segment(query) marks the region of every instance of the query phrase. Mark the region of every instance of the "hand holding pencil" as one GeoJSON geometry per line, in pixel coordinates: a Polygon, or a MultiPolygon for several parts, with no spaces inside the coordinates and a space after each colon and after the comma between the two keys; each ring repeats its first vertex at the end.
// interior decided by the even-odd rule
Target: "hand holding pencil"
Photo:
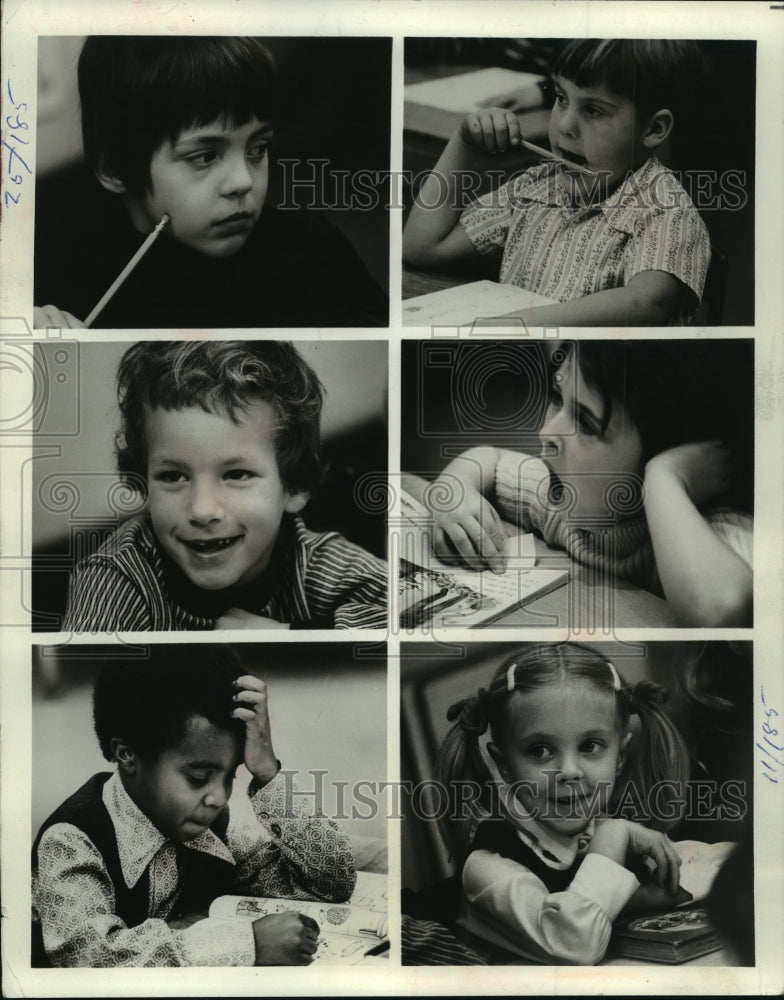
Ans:
{"type": "Polygon", "coordinates": [[[34,308],[33,325],[35,329],[51,328],[66,329],[89,328],[153,244],[163,229],[170,221],[170,215],[164,214],[155,228],[146,238],[91,311],[83,322],[67,312],[53,305],[47,305],[34,308]]]}
{"type": "Polygon", "coordinates": [[[493,107],[469,113],[460,125],[460,135],[463,142],[491,155],[502,153],[522,147],[536,153],[542,157],[562,164],[571,170],[590,176],[595,176],[595,172],[581,165],[572,162],[524,139],[518,119],[514,112],[504,108],[493,107]]]}

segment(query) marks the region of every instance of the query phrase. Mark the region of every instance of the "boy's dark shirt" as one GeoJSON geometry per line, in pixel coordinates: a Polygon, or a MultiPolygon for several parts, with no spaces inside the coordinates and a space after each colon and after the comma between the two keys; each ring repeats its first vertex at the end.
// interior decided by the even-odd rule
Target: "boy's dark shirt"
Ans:
{"type": "MultiPolygon", "coordinates": [[[[185,328],[382,326],[388,323],[388,298],[371,278],[349,240],[318,213],[266,207],[241,251],[228,258],[211,258],[175,242],[163,232],[93,324],[92,328],[185,328]]],[[[84,320],[145,239],[133,228],[118,197],[95,187],[82,200],[82,184],[75,184],[73,201],[63,202],[64,189],[50,188],[36,211],[34,305],[53,305],[84,320]]]]}

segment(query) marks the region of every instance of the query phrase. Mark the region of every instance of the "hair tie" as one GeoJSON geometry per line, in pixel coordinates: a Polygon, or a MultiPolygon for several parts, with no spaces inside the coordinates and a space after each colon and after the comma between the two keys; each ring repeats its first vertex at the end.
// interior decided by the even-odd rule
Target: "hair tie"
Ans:
{"type": "Polygon", "coordinates": [[[470,735],[478,737],[487,730],[488,722],[486,706],[488,695],[486,689],[479,689],[476,696],[460,700],[447,709],[447,720],[452,721],[457,720],[462,729],[470,735]]]}
{"type": "Polygon", "coordinates": [[[633,715],[639,715],[641,707],[649,707],[662,704],[669,699],[669,691],[661,685],[646,681],[639,681],[631,688],[625,689],[625,695],[629,712],[633,715]]]}

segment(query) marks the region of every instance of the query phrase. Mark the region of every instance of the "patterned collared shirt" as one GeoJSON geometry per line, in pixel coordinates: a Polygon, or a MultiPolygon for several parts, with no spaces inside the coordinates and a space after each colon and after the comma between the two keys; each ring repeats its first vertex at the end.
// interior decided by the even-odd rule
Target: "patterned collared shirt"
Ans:
{"type": "MultiPolygon", "coordinates": [[[[116,773],[103,785],[102,798],[114,830],[124,882],[130,889],[149,871],[148,920],[130,929],[115,912],[115,889],[100,852],[85,833],[71,823],[55,823],[44,832],[39,844],[32,893],[34,919],[41,924],[46,953],[52,965],[107,968],[118,966],[252,966],[256,955],[251,921],[205,918],[186,926],[167,923],[184,885],[174,842],[167,840],[131,800],[116,773]]],[[[182,846],[209,854],[235,866],[234,892],[275,897],[345,901],[350,896],[356,878],[349,839],[333,821],[310,817],[301,795],[292,794],[290,775],[282,772],[262,789],[251,783],[250,800],[243,803],[239,792],[233,797],[225,845],[210,829],[182,846]]]]}
{"type": "MultiPolygon", "coordinates": [[[[127,521],[93,554],[81,562],[72,573],[63,630],[80,632],[174,630],[211,630],[227,608],[216,607],[214,594],[182,586],[181,572],[168,566],[147,516],[141,515],[127,521]]],[[[311,533],[297,516],[283,526],[276,556],[277,576],[273,590],[248,611],[294,626],[333,628],[385,628],[387,624],[387,564],[334,532],[311,533]]]]}
{"type": "Polygon", "coordinates": [[[606,200],[584,207],[573,203],[558,179],[558,167],[550,164],[531,169],[476,200],[462,214],[459,221],[478,252],[502,256],[499,279],[563,302],[627,284],[636,274],[656,269],[673,275],[694,292],[693,309],[701,299],[710,259],[710,238],[701,217],[674,174],[653,157],[631,175],[606,200]]]}

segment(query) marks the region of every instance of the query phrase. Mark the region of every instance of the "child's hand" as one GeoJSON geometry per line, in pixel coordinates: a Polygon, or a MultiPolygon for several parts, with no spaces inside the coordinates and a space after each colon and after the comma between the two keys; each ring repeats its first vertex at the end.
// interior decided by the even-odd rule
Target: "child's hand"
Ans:
{"type": "Polygon", "coordinates": [[[53,305],[48,305],[41,307],[34,307],[34,329],[56,328],[60,329],[79,328],[85,328],[84,323],[69,313],[53,305]]]}
{"type": "Polygon", "coordinates": [[[681,858],[665,834],[650,830],[634,822],[616,819],[599,822],[588,849],[588,853],[600,853],[625,866],[631,858],[650,858],[654,863],[653,881],[673,896],[678,890],[681,858]]]}
{"type": "Polygon", "coordinates": [[[244,629],[250,628],[257,629],[286,629],[291,626],[266,617],[259,616],[240,608],[231,608],[215,622],[215,630],[244,629]]]}
{"type": "Polygon", "coordinates": [[[522,138],[519,122],[513,111],[497,107],[493,107],[469,113],[460,125],[459,134],[464,143],[491,155],[505,152],[512,148],[520,146],[522,138]]]}
{"type": "Polygon", "coordinates": [[[680,445],[660,453],[648,462],[645,471],[646,479],[663,474],[677,478],[682,484],[694,505],[698,507],[727,490],[731,483],[732,464],[729,450],[719,441],[706,441],[680,445]]]}
{"type": "Polygon", "coordinates": [[[494,573],[501,574],[505,572],[505,557],[503,551],[506,535],[501,519],[493,507],[478,490],[464,484],[462,499],[457,507],[447,512],[434,511],[433,545],[436,556],[446,561],[455,560],[455,549],[462,561],[470,568],[480,570],[490,568],[494,573]]]}
{"type": "Polygon", "coordinates": [[[265,916],[253,921],[253,926],[256,954],[255,965],[310,965],[317,948],[319,926],[312,918],[295,912],[289,912],[265,916]]]}
{"type": "Polygon", "coordinates": [[[253,776],[264,785],[274,778],[280,766],[272,747],[268,703],[267,685],[253,675],[243,675],[234,683],[237,690],[233,700],[238,703],[231,716],[246,723],[246,736],[244,752],[244,763],[253,776]]]}

